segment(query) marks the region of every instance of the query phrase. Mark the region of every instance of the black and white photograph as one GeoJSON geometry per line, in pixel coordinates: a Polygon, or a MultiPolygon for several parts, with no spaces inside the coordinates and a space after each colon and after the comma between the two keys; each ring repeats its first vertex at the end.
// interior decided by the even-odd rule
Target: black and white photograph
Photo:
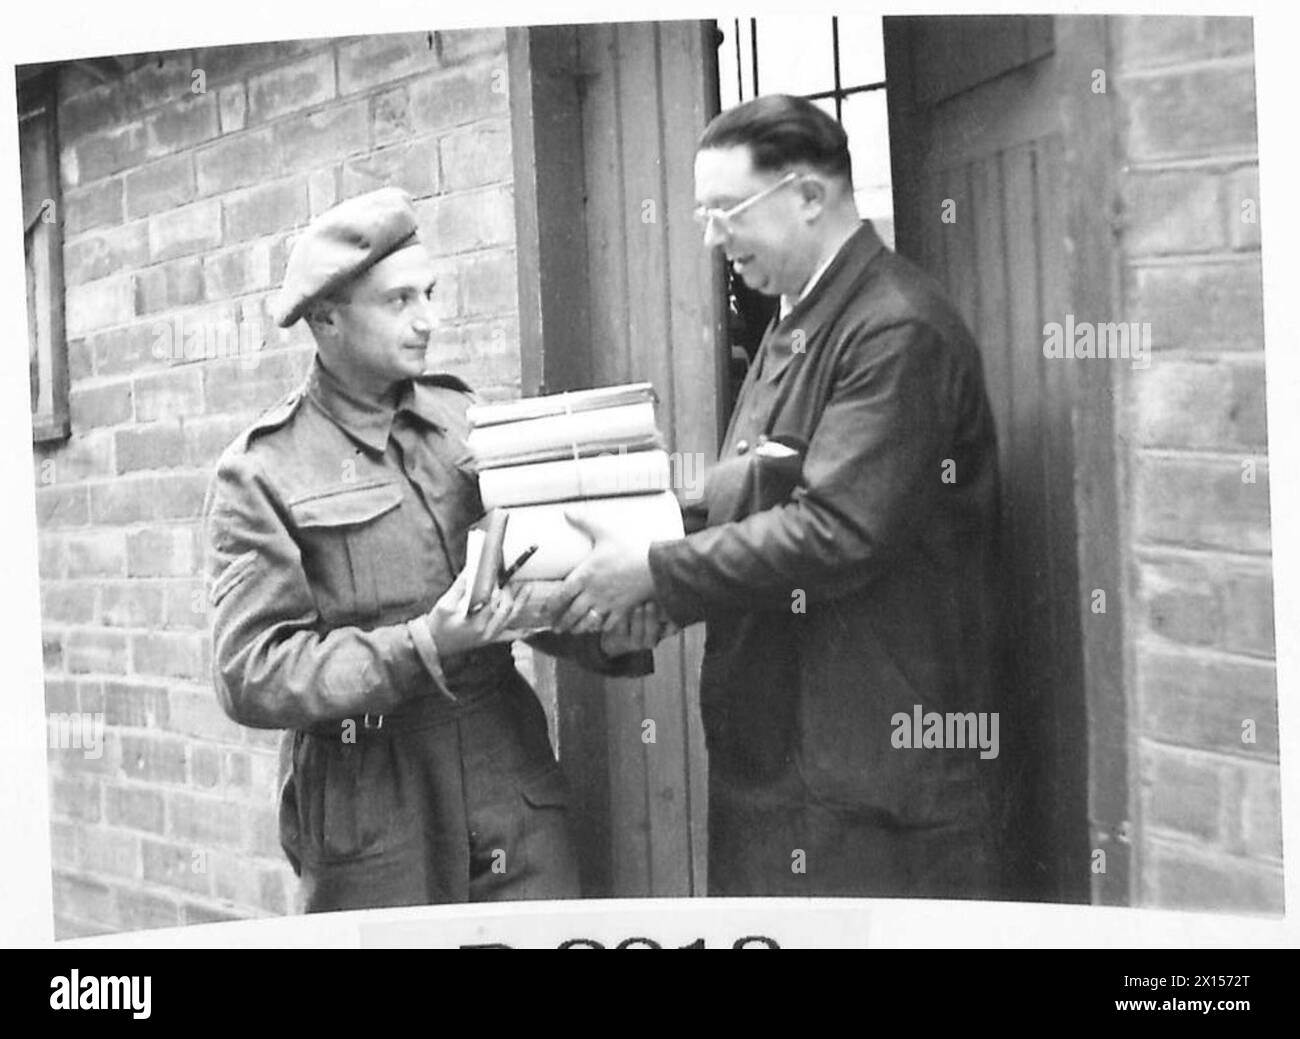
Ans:
{"type": "Polygon", "coordinates": [[[29,382],[32,485],[12,491],[10,508],[34,510],[37,596],[16,609],[39,619],[52,928],[54,941],[344,911],[551,900],[710,899],[820,899],[1057,906],[1279,923],[1285,912],[1282,759],[1296,744],[1280,723],[1269,425],[1295,402],[1271,395],[1275,342],[1265,343],[1263,239],[1271,267],[1284,240],[1262,229],[1255,17],[1223,14],[916,14],[848,5],[842,10],[447,28],[416,7],[401,30],[273,39],[176,32],[175,48],[68,54],[15,66],[17,159],[5,173],[22,217],[25,288],[8,283],[6,310],[26,313],[29,382]]]}

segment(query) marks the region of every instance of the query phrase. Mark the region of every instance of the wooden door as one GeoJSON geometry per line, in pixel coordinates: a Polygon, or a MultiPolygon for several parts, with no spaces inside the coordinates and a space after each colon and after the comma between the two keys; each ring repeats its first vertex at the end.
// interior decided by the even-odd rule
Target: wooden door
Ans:
{"type": "MultiPolygon", "coordinates": [[[[525,393],[648,380],[659,394],[658,417],[678,474],[690,478],[715,460],[721,423],[723,301],[718,260],[706,252],[692,218],[694,141],[717,109],[716,56],[710,23],[694,21],[512,29],[509,40],[520,276],[520,313],[525,393]]],[[[559,753],[575,798],[584,891],[589,896],[689,895],[705,891],[706,806],[705,755],[697,702],[703,629],[697,625],[657,648],[653,677],[605,681],[562,661],[555,666],[559,753]]]]}
{"type": "MultiPolygon", "coordinates": [[[[1080,436],[1094,432],[1076,422],[1077,405],[1092,376],[1067,367],[1073,362],[1043,358],[1043,325],[1073,312],[1081,319],[1108,320],[1084,311],[1097,297],[1096,277],[1073,257],[1074,206],[1087,180],[1066,163],[1104,161],[1078,154],[1079,136],[1069,114],[1089,98],[1088,67],[1105,68],[1103,37],[1074,34],[1068,44],[1058,36],[1066,18],[1003,16],[885,19],[885,34],[898,251],[918,261],[945,285],[980,344],[998,435],[1003,484],[1004,614],[1007,650],[1002,705],[1002,767],[1013,796],[1005,823],[1015,856],[1009,895],[1079,902],[1089,897],[1091,851],[1099,837],[1089,833],[1089,736],[1085,674],[1085,637],[1090,589],[1107,586],[1113,611],[1119,604],[1118,575],[1110,557],[1099,565],[1081,548],[1080,503],[1080,436]]],[[[1105,99],[1094,97],[1098,114],[1105,111],[1105,99]]]]}

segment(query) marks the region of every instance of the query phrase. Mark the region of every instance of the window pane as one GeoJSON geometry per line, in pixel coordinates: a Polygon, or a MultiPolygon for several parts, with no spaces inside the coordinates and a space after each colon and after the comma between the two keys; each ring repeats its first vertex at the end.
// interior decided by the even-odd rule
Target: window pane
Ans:
{"type": "Polygon", "coordinates": [[[774,16],[758,18],[759,75],[758,86],[762,94],[780,93],[801,95],[832,89],[834,83],[831,21],[829,17],[774,16]]]}
{"type": "Polygon", "coordinates": [[[716,19],[716,23],[723,36],[723,41],[718,50],[720,99],[721,109],[726,110],[753,96],[752,81],[752,60],[750,26],[750,18],[727,17],[716,19]],[[739,67],[737,57],[737,38],[740,45],[739,67]]]}
{"type": "Polygon", "coordinates": [[[843,126],[848,136],[853,169],[855,196],[861,216],[874,222],[885,241],[892,246],[893,211],[887,109],[885,90],[878,90],[849,96],[843,102],[843,126]]]}
{"type": "Polygon", "coordinates": [[[885,77],[882,18],[878,16],[851,16],[838,19],[841,76],[842,87],[848,87],[883,81],[885,77]]]}

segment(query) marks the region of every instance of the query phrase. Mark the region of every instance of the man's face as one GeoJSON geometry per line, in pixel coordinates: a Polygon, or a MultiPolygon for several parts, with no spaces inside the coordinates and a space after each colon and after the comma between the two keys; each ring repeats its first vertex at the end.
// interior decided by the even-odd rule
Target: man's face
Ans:
{"type": "Polygon", "coordinates": [[[425,370],[428,341],[435,322],[431,302],[436,280],[432,262],[422,244],[396,251],[372,267],[343,290],[347,301],[331,304],[334,332],[325,342],[318,342],[327,363],[374,384],[390,383],[420,375],[425,370]]]}
{"type": "MultiPolygon", "coordinates": [[[[803,199],[797,180],[778,187],[731,218],[723,228],[716,219],[708,222],[703,233],[706,247],[721,247],[736,271],[750,288],[767,295],[798,294],[812,271],[806,269],[809,246],[803,199]]],[[[742,145],[723,148],[711,148],[698,151],[695,161],[695,198],[698,205],[726,210],[781,182],[786,172],[754,172],[749,146],[742,145]]]]}

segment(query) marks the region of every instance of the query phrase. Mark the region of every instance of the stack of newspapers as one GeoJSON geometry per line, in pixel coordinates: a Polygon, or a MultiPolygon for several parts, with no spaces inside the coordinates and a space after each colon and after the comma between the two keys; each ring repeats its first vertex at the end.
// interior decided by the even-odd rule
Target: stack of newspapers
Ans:
{"type": "Polygon", "coordinates": [[[541,630],[563,579],[591,551],[592,540],[568,522],[566,515],[586,518],[629,539],[645,541],[667,540],[684,536],[680,508],[670,486],[670,463],[656,421],[654,392],[649,382],[599,388],[470,407],[468,444],[478,463],[480,491],[488,517],[483,527],[481,556],[489,574],[507,570],[523,558],[511,579],[530,583],[529,628],[541,630]]]}

